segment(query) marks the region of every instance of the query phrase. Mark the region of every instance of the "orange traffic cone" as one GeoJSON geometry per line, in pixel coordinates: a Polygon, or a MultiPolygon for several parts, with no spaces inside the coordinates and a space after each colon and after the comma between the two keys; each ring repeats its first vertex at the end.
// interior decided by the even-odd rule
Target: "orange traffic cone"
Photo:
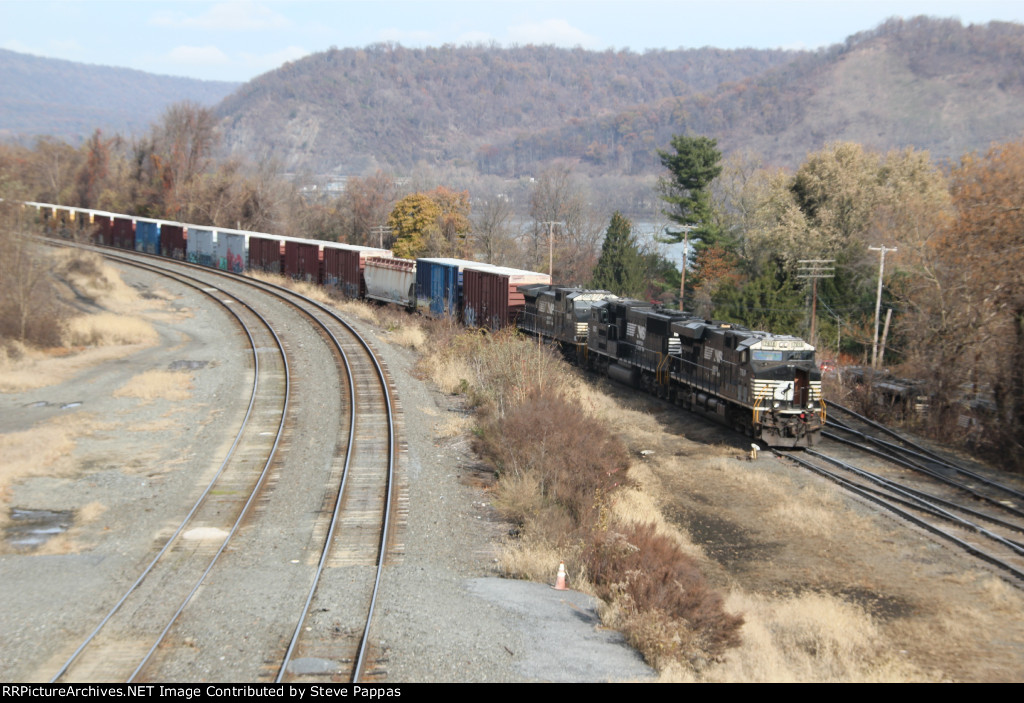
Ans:
{"type": "Polygon", "coordinates": [[[568,590],[566,586],[566,574],[565,570],[564,561],[560,563],[557,574],[556,583],[554,587],[555,590],[568,590]]]}

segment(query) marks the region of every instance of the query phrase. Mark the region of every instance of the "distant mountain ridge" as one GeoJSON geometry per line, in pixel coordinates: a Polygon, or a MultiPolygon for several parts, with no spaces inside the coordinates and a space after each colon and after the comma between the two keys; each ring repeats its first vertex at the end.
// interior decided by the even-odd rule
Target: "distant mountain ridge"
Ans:
{"type": "Polygon", "coordinates": [[[793,167],[830,141],[853,140],[878,151],[912,146],[930,151],[937,159],[953,159],[994,142],[1020,138],[1024,123],[1024,26],[1012,23],[963,26],[958,20],[921,17],[892,20],[828,48],[813,52],[699,49],[634,53],[529,46],[509,49],[470,47],[412,50],[393,45],[329,51],[308,57],[252,80],[219,106],[229,149],[277,156],[289,165],[323,172],[364,173],[378,167],[398,171],[419,163],[462,166],[506,177],[536,173],[553,159],[574,159],[583,171],[640,174],[660,171],[657,153],[675,133],[713,135],[725,151],[748,150],[761,154],[766,163],[793,167]]]}
{"type": "Polygon", "coordinates": [[[47,134],[76,144],[99,128],[105,133],[142,134],[157,120],[169,104],[187,100],[209,107],[216,105],[240,84],[157,75],[131,69],[91,65],[56,59],[44,58],[0,49],[0,139],[26,139],[47,134]]]}
{"type": "Polygon", "coordinates": [[[542,46],[502,48],[476,46],[409,49],[390,43],[359,49],[335,49],[306,57],[248,82],[219,106],[230,149],[251,153],[269,153],[296,167],[301,165],[318,171],[365,172],[378,166],[404,170],[420,162],[472,165],[478,154],[545,130],[625,114],[635,106],[697,95],[792,61],[798,53],[779,50],[737,50],[703,49],[644,52],[598,52],[542,46]]]}

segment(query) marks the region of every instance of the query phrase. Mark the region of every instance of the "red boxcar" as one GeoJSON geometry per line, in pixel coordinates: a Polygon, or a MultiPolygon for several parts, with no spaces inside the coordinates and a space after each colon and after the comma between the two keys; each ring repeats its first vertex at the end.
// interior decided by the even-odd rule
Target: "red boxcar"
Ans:
{"type": "Polygon", "coordinates": [[[115,247],[130,250],[135,250],[135,238],[134,223],[132,219],[121,217],[114,217],[112,227],[112,245],[115,247]]]}
{"type": "Polygon", "coordinates": [[[364,298],[366,293],[366,286],[364,275],[366,260],[371,257],[387,257],[392,255],[388,250],[352,245],[323,243],[323,282],[325,286],[334,287],[346,296],[353,298],[364,298]]]}
{"type": "Polygon", "coordinates": [[[109,246],[113,246],[112,224],[111,217],[97,214],[93,215],[92,232],[92,238],[95,243],[100,245],[109,246]]]}
{"type": "Polygon", "coordinates": [[[160,228],[160,252],[162,256],[178,260],[184,261],[186,257],[186,239],[183,227],[179,225],[174,225],[166,223],[161,223],[160,228]]]}
{"type": "Polygon", "coordinates": [[[273,273],[281,273],[283,269],[284,247],[282,240],[253,236],[249,236],[249,256],[248,269],[253,270],[258,270],[273,273]]]}
{"type": "Polygon", "coordinates": [[[509,325],[514,326],[519,315],[525,310],[525,298],[517,286],[536,283],[551,284],[551,277],[547,274],[501,267],[492,267],[473,269],[467,267],[463,273],[463,317],[466,325],[496,330],[509,325]]]}
{"type": "Polygon", "coordinates": [[[307,242],[285,241],[285,266],[284,271],[287,276],[300,280],[318,284],[322,282],[321,270],[322,266],[322,254],[319,243],[313,242],[307,242]]]}

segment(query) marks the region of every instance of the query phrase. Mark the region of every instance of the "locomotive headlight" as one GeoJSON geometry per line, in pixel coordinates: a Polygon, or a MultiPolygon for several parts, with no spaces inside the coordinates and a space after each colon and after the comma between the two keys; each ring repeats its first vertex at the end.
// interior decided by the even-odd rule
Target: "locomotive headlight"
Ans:
{"type": "Polygon", "coordinates": [[[773,404],[773,408],[777,409],[778,408],[780,407],[780,403],[777,401],[776,400],[773,404]]]}

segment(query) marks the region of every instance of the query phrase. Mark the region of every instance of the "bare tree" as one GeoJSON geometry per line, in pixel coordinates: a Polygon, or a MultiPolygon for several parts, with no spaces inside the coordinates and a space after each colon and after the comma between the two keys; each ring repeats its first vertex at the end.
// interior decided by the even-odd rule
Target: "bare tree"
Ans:
{"type": "Polygon", "coordinates": [[[556,280],[567,283],[582,283],[589,280],[598,255],[598,248],[604,228],[603,219],[590,208],[585,191],[573,176],[572,169],[565,165],[556,165],[543,172],[537,180],[530,197],[530,214],[535,223],[526,232],[527,257],[531,266],[537,271],[548,271],[549,246],[553,251],[554,269],[551,273],[556,280]],[[556,227],[544,223],[558,222],[556,227]]]}
{"type": "Polygon", "coordinates": [[[475,208],[477,214],[473,219],[474,242],[477,254],[484,262],[501,265],[516,266],[520,264],[517,246],[515,240],[515,229],[513,224],[514,210],[511,199],[505,193],[494,193],[477,200],[475,208]]]}
{"type": "Polygon", "coordinates": [[[59,344],[61,331],[59,316],[49,278],[49,268],[39,247],[28,235],[35,229],[29,218],[30,211],[10,202],[0,202],[0,246],[5,253],[0,262],[0,342],[16,341],[22,344],[50,346],[59,344]]]}
{"type": "Polygon", "coordinates": [[[341,198],[340,209],[345,221],[343,228],[345,239],[348,243],[372,246],[378,246],[381,242],[371,236],[375,228],[385,225],[389,215],[398,199],[398,189],[392,177],[379,170],[371,176],[365,178],[351,177],[346,181],[344,193],[341,198]]]}
{"type": "Polygon", "coordinates": [[[192,203],[197,180],[210,166],[213,149],[217,142],[216,121],[212,111],[192,102],[186,101],[169,106],[154,132],[155,150],[158,161],[158,168],[164,193],[164,210],[167,215],[187,218],[192,215],[192,203]]]}

